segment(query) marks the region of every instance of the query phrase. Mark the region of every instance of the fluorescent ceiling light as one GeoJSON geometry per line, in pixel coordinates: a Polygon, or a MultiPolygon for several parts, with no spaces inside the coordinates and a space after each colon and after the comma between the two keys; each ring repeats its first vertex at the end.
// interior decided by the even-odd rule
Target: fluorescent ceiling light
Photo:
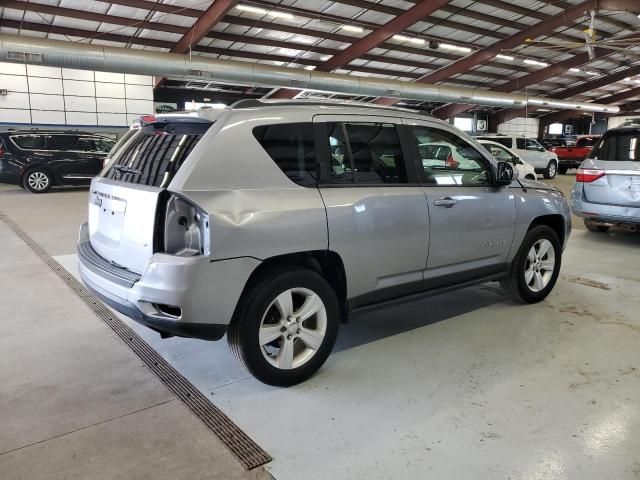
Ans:
{"type": "Polygon", "coordinates": [[[361,33],[363,32],[363,29],[360,27],[349,25],[343,25],[340,27],[344,30],[352,32],[361,33]]]}
{"type": "Polygon", "coordinates": [[[457,46],[458,45],[453,45],[444,43],[440,43],[439,45],[440,47],[445,49],[469,53],[472,51],[470,48],[457,46]]]}
{"type": "Polygon", "coordinates": [[[515,57],[506,55],[499,54],[495,56],[497,57],[496,58],[509,61],[513,61],[515,57]]]}
{"type": "Polygon", "coordinates": [[[292,14],[284,12],[274,11],[270,11],[266,13],[268,14],[267,15],[272,17],[281,18],[292,20],[294,17],[292,14]]]}
{"type": "Polygon", "coordinates": [[[599,72],[591,71],[588,71],[584,72],[588,75],[591,75],[596,76],[601,74],[599,72]]]}
{"type": "Polygon", "coordinates": [[[267,10],[261,8],[245,5],[238,5],[237,4],[236,9],[243,11],[245,11],[260,14],[267,14],[267,10]]]}
{"type": "Polygon", "coordinates": [[[305,70],[313,70],[317,67],[313,65],[309,65],[304,67],[305,70]]]}
{"type": "Polygon", "coordinates": [[[572,72],[577,73],[581,71],[580,69],[576,68],[570,68],[569,70],[572,72]]]}
{"type": "Polygon", "coordinates": [[[394,35],[392,38],[395,40],[403,42],[409,40],[409,37],[408,37],[401,35],[394,35]]]}
{"type": "Polygon", "coordinates": [[[294,17],[292,14],[284,12],[274,11],[269,11],[262,8],[245,5],[238,5],[235,7],[239,10],[258,14],[271,16],[272,17],[289,19],[293,19],[294,17]]]}
{"type": "Polygon", "coordinates": [[[416,44],[420,44],[421,45],[425,43],[425,40],[420,38],[411,38],[410,37],[409,42],[416,44]]]}
{"type": "Polygon", "coordinates": [[[540,66],[544,67],[548,67],[550,65],[547,63],[529,59],[525,59],[524,62],[526,64],[540,66]]]}

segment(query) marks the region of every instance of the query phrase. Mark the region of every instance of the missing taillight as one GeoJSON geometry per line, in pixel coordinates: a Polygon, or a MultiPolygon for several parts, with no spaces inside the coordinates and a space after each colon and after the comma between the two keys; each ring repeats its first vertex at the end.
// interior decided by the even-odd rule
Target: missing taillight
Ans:
{"type": "Polygon", "coordinates": [[[579,168],[576,175],[576,181],[584,183],[590,183],[604,176],[606,171],[598,169],[587,169],[579,168]]]}
{"type": "Polygon", "coordinates": [[[165,210],[163,248],[164,252],[175,255],[183,256],[210,255],[209,229],[208,216],[198,207],[178,196],[172,195],[167,201],[165,210]]]}

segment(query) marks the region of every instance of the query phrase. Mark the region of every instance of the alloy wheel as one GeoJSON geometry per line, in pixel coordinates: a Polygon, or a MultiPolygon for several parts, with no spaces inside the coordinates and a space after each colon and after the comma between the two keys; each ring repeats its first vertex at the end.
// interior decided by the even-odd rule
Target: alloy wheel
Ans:
{"type": "Polygon", "coordinates": [[[555,251],[552,243],[546,239],[541,239],[534,243],[527,256],[524,274],[525,278],[525,282],[530,290],[534,292],[539,292],[545,289],[553,277],[556,265],[555,251]]]}
{"type": "Polygon", "coordinates": [[[48,187],[49,183],[49,179],[47,175],[42,172],[37,171],[32,173],[28,176],[27,182],[29,186],[34,190],[40,191],[44,190],[48,187]]]}
{"type": "Polygon", "coordinates": [[[259,331],[259,340],[260,348],[265,359],[274,367],[286,370],[298,368],[307,363],[316,353],[323,343],[327,328],[327,311],[322,299],[314,292],[305,288],[291,288],[278,295],[268,307],[261,321],[259,331]]]}

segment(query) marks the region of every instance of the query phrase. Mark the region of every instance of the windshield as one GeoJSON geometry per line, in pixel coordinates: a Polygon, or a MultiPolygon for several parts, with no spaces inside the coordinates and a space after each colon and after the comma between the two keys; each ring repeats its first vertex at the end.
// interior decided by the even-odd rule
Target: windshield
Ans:
{"type": "Polygon", "coordinates": [[[592,151],[590,158],[606,161],[640,161],[640,131],[635,129],[628,131],[617,131],[606,134],[600,141],[592,151]]]}
{"type": "Polygon", "coordinates": [[[101,176],[106,178],[125,182],[165,188],[212,124],[208,122],[179,122],[175,123],[159,122],[142,126],[141,128],[132,130],[124,136],[110,153],[109,157],[116,156],[115,161],[107,165],[101,176]]]}

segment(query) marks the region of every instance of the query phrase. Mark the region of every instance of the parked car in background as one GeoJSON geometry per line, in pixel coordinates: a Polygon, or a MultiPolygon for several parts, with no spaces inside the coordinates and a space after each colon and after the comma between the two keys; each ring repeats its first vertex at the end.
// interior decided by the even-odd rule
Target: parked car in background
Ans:
{"type": "Polygon", "coordinates": [[[498,161],[508,162],[513,164],[515,169],[518,173],[519,178],[523,178],[531,180],[537,180],[537,175],[533,166],[525,162],[514,152],[500,143],[486,140],[479,140],[479,143],[485,147],[498,161]]]}
{"type": "Polygon", "coordinates": [[[557,155],[559,160],[559,165],[558,169],[559,173],[564,174],[571,168],[578,168],[584,159],[588,157],[594,146],[601,136],[598,135],[593,135],[589,136],[582,136],[578,137],[575,146],[562,146],[554,147],[550,150],[557,155]]]}
{"type": "Polygon", "coordinates": [[[250,100],[216,111],[198,111],[197,116],[174,114],[141,118],[140,127],[122,138],[90,188],[88,222],[80,228],[78,247],[79,272],[86,286],[111,307],[162,334],[217,340],[225,335],[237,360],[262,382],[284,386],[302,382],[320,368],[332,350],[340,323],[352,313],[488,281],[499,281],[508,296],[521,303],[540,302],[551,292],[560,271],[562,252],[570,234],[571,220],[568,202],[557,188],[530,180],[514,181],[512,163],[498,162],[483,147],[450,124],[413,111],[360,104],[250,100]]]}
{"type": "Polygon", "coordinates": [[[537,173],[542,173],[545,179],[550,179],[555,178],[558,170],[558,158],[556,154],[549,151],[536,140],[520,136],[514,136],[495,134],[493,135],[484,135],[476,137],[477,140],[487,140],[499,143],[514,151],[522,160],[532,165],[537,173]]]}
{"type": "Polygon", "coordinates": [[[583,218],[585,226],[588,230],[604,232],[613,227],[619,227],[634,231],[640,228],[640,124],[631,124],[627,126],[609,130],[596,144],[587,159],[583,162],[578,170],[572,193],[571,204],[574,214],[583,218]]]}
{"type": "Polygon", "coordinates": [[[16,184],[33,193],[45,193],[53,186],[72,185],[87,185],[101,170],[107,154],[116,142],[112,139],[88,132],[52,130],[9,130],[0,132],[0,182],[16,184]]]}

